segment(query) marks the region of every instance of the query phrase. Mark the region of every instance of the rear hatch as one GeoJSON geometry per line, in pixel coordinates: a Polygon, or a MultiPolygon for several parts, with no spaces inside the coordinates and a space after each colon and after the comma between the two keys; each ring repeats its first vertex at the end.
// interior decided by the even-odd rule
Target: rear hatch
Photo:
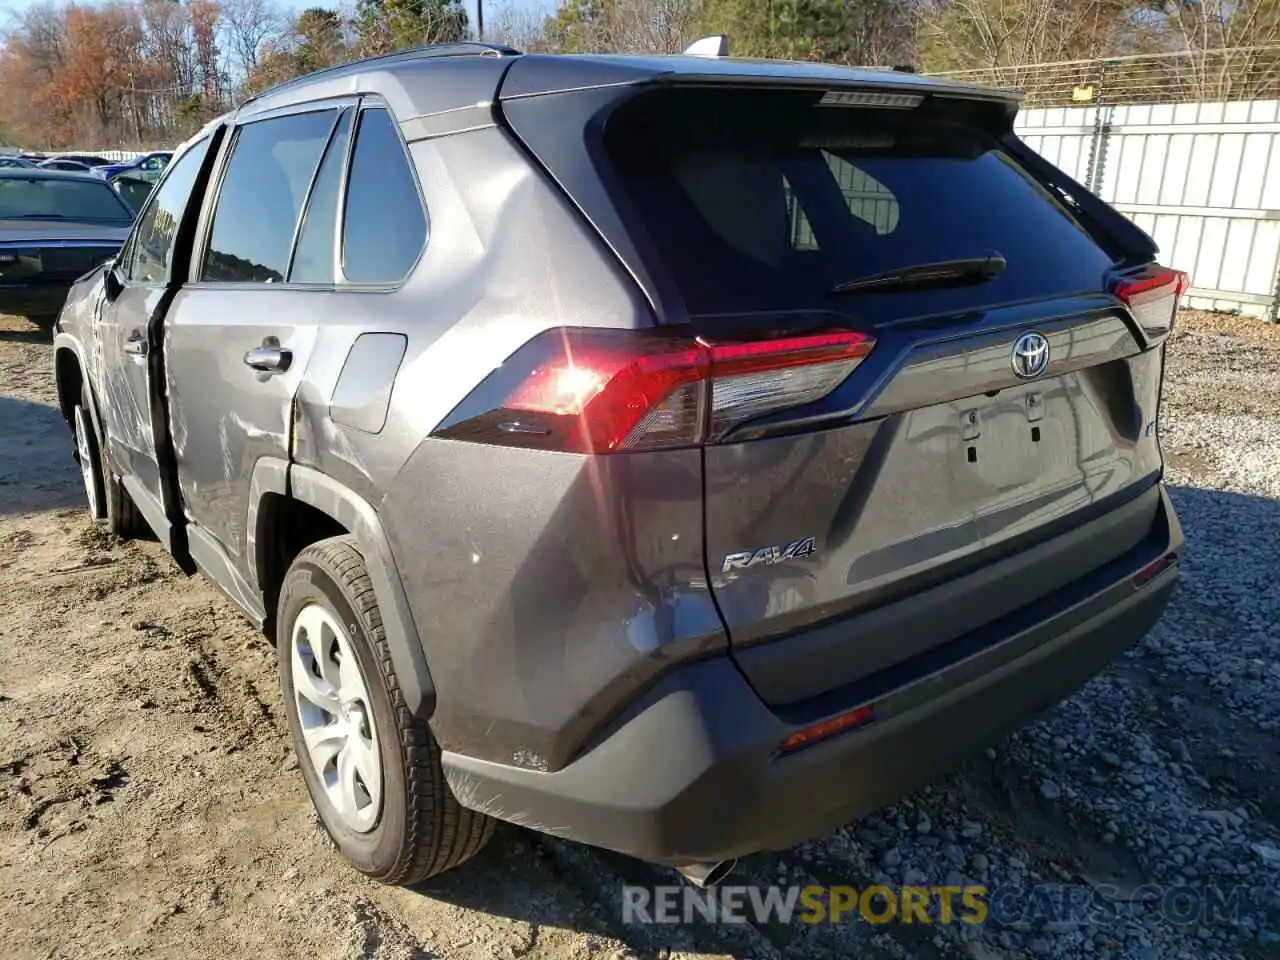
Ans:
{"type": "MultiPolygon", "coordinates": [[[[1161,459],[1155,428],[1162,362],[1160,341],[1172,315],[1175,277],[1127,257],[1121,240],[1019,158],[1005,103],[849,88],[763,87],[753,84],[656,84],[604,108],[597,99],[579,137],[567,139],[532,101],[507,105],[507,117],[650,292],[659,318],[733,358],[764,344],[788,344],[785,363],[727,366],[719,379],[714,355],[704,455],[706,571],[740,665],[765,700],[777,704],[795,702],[887,670],[1037,600],[1138,546],[1152,525],[1161,459]],[[816,654],[804,676],[778,669],[771,653],[803,638],[816,654]],[[990,571],[980,596],[951,595],[981,569],[990,571]],[[575,141],[590,158],[598,183],[569,162],[575,141]],[[1142,296],[1161,298],[1140,325],[1142,296]],[[1071,530],[1095,522],[1097,535],[1071,538],[1071,530]],[[1130,309],[1117,292],[1142,291],[1130,309]]],[[[560,94],[559,118],[573,115],[560,94]]]]}

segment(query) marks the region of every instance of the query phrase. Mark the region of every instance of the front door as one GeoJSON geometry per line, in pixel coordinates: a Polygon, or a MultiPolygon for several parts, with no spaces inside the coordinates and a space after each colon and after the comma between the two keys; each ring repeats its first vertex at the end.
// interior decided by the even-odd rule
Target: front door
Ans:
{"type": "Polygon", "coordinates": [[[165,513],[155,431],[159,412],[154,402],[161,394],[155,353],[158,348],[157,323],[169,285],[173,282],[172,269],[179,228],[185,217],[196,215],[190,198],[212,138],[206,137],[187,150],[172,166],[151,197],[110,278],[108,299],[101,305],[99,339],[102,350],[100,407],[105,419],[106,441],[112,466],[126,481],[126,487],[152,525],[165,513]]]}

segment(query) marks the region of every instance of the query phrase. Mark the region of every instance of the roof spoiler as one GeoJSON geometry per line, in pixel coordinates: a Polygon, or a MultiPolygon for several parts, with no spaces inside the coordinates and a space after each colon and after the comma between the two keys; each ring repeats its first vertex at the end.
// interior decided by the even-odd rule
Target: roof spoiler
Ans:
{"type": "Polygon", "coordinates": [[[1159,251],[1154,239],[1131,220],[1103,201],[1086,187],[1048,161],[1012,132],[1002,138],[1005,148],[1039,180],[1055,189],[1070,200],[1080,211],[1109,236],[1127,261],[1144,262],[1154,259],[1159,251]]]}

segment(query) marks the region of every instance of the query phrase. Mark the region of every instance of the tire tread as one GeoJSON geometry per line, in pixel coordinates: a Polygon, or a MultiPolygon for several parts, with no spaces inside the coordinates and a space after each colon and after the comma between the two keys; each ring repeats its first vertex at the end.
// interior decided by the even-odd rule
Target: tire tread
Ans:
{"type": "Polygon", "coordinates": [[[372,648],[396,721],[397,733],[406,757],[405,779],[407,791],[406,839],[396,863],[377,879],[390,884],[411,885],[458,866],[475,855],[492,836],[495,820],[460,805],[445,782],[439,747],[426,724],[410,713],[395,673],[382,619],[364,561],[353,537],[346,535],[314,543],[300,552],[294,563],[309,561],[330,573],[350,602],[372,648]]]}

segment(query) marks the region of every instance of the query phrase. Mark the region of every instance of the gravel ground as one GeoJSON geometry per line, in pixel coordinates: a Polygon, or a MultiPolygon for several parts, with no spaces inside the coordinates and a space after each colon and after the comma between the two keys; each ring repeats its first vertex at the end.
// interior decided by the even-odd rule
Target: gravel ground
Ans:
{"type": "Polygon", "coordinates": [[[505,826],[475,863],[413,891],[369,884],[337,861],[317,825],[285,744],[272,653],[203,580],[180,574],[154,543],[117,543],[91,529],[79,510],[79,483],[52,399],[49,348],[20,321],[0,318],[0,942],[5,956],[49,958],[111,955],[180,958],[808,957],[1280,958],[1280,588],[1280,329],[1245,320],[1186,314],[1171,347],[1162,427],[1172,491],[1188,540],[1182,584],[1164,620],[1140,646],[1064,704],[925,790],[802,849],[745,860],[730,883],[983,884],[999,892],[985,925],[754,924],[647,927],[622,923],[621,884],[672,883],[672,873],[505,826]],[[1209,889],[1219,891],[1221,910],[1199,910],[1209,889]],[[1110,908],[1084,910],[1080,896],[1096,896],[1110,908]]]}

